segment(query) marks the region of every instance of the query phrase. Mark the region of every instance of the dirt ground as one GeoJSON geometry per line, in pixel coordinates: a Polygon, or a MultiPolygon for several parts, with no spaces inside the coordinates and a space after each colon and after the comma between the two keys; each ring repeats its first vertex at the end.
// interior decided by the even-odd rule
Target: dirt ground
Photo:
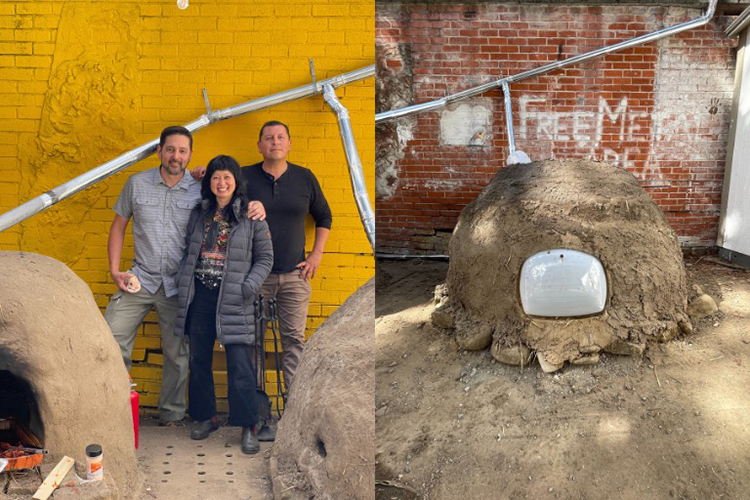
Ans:
{"type": "Polygon", "coordinates": [[[718,257],[687,258],[688,284],[698,284],[719,303],[721,311],[695,324],[694,334],[649,348],[643,358],[604,355],[596,366],[567,366],[555,374],[544,374],[536,363],[526,370],[496,363],[487,350],[478,352],[459,351],[454,339],[429,322],[434,286],[445,281],[448,263],[432,261],[378,261],[378,284],[376,304],[376,435],[377,499],[605,499],[743,499],[750,495],[750,272],[717,264],[718,257]]]}
{"type": "Polygon", "coordinates": [[[159,427],[156,418],[145,418],[141,420],[138,452],[139,470],[145,475],[142,493],[140,500],[251,500],[261,500],[272,499],[270,479],[268,475],[268,463],[272,443],[261,443],[261,452],[254,455],[244,455],[240,449],[241,428],[222,426],[205,440],[195,441],[190,439],[191,423],[183,427],[159,427]]]}

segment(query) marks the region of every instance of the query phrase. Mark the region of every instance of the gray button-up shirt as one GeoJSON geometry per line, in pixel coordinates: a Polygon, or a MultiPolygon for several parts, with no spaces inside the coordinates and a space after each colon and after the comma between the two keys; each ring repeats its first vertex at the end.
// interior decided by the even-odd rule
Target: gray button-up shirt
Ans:
{"type": "Polygon", "coordinates": [[[194,180],[187,171],[182,179],[171,189],[163,182],[158,167],[132,175],[126,183],[114,207],[114,212],[127,219],[133,218],[132,229],[134,239],[135,255],[131,271],[140,281],[143,287],[151,293],[155,293],[162,284],[167,297],[177,294],[177,273],[185,250],[187,225],[191,211],[201,200],[201,182],[194,180]]]}

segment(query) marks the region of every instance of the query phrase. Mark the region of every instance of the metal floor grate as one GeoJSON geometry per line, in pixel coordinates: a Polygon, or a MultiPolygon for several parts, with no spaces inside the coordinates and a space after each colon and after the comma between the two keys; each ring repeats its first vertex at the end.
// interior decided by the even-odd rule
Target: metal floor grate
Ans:
{"type": "Polygon", "coordinates": [[[142,421],[140,430],[142,438],[138,455],[141,469],[146,475],[144,500],[154,498],[178,498],[182,500],[195,500],[207,498],[214,500],[251,498],[256,499],[272,499],[271,488],[268,476],[268,462],[272,443],[262,443],[261,452],[252,456],[241,453],[241,428],[222,426],[205,440],[197,441],[190,439],[191,426],[163,428],[142,421]]]}

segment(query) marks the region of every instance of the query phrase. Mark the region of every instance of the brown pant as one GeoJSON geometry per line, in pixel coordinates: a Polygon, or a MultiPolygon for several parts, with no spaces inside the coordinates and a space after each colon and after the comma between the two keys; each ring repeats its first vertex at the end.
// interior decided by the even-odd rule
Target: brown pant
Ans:
{"type": "Polygon", "coordinates": [[[292,383],[304,346],[308,307],[311,294],[311,287],[309,282],[302,279],[299,271],[296,270],[290,273],[280,274],[270,274],[262,286],[259,293],[264,296],[266,303],[264,310],[268,315],[267,302],[271,297],[276,299],[279,322],[280,336],[283,351],[281,364],[287,393],[292,383]]]}

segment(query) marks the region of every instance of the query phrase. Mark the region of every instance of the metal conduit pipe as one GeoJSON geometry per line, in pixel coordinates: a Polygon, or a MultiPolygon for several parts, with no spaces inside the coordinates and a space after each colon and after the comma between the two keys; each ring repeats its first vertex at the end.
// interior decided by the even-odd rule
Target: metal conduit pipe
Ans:
{"type": "MultiPolygon", "coordinates": [[[[154,153],[159,141],[156,139],[136,148],[77,177],[5,213],[0,216],[0,231],[3,231],[44,210],[64,199],[106,178],[119,172],[154,153]]],[[[336,87],[375,76],[375,66],[372,65],[318,82],[220,110],[210,112],[184,126],[193,133],[213,123],[285,102],[315,95],[322,93],[325,85],[336,87]]]]}
{"type": "Polygon", "coordinates": [[[594,58],[654,41],[676,34],[702,26],[708,23],[715,11],[717,0],[710,0],[705,14],[690,21],[666,28],[612,45],[549,64],[495,81],[475,87],[429,102],[376,114],[375,124],[430,110],[441,108],[449,104],[478,95],[502,86],[503,82],[512,83],[563,68],[567,66],[587,61],[594,58]]]}
{"type": "Polygon", "coordinates": [[[512,113],[512,109],[509,86],[507,82],[504,80],[501,84],[504,96],[504,104],[506,123],[506,128],[508,139],[509,154],[512,155],[516,150],[514,135],[512,113]]]}
{"type": "Polygon", "coordinates": [[[375,66],[371,65],[349,73],[344,74],[271,96],[244,103],[220,110],[211,113],[212,122],[242,115],[246,113],[285,102],[315,95],[323,93],[324,86],[329,85],[333,87],[338,87],[343,85],[375,76],[375,66]]]}
{"type": "Polygon", "coordinates": [[[509,148],[509,154],[506,161],[508,165],[521,164],[526,164],[531,162],[531,160],[527,154],[523,151],[516,149],[513,126],[512,107],[510,93],[510,88],[507,81],[502,81],[501,85],[504,96],[504,105],[509,148]]]}
{"type": "Polygon", "coordinates": [[[373,210],[366,187],[361,160],[359,156],[354,138],[348,111],[339,101],[331,85],[325,83],[323,96],[325,101],[337,116],[341,138],[349,167],[350,178],[357,208],[366,234],[372,248],[375,248],[375,223],[373,210]]]}

